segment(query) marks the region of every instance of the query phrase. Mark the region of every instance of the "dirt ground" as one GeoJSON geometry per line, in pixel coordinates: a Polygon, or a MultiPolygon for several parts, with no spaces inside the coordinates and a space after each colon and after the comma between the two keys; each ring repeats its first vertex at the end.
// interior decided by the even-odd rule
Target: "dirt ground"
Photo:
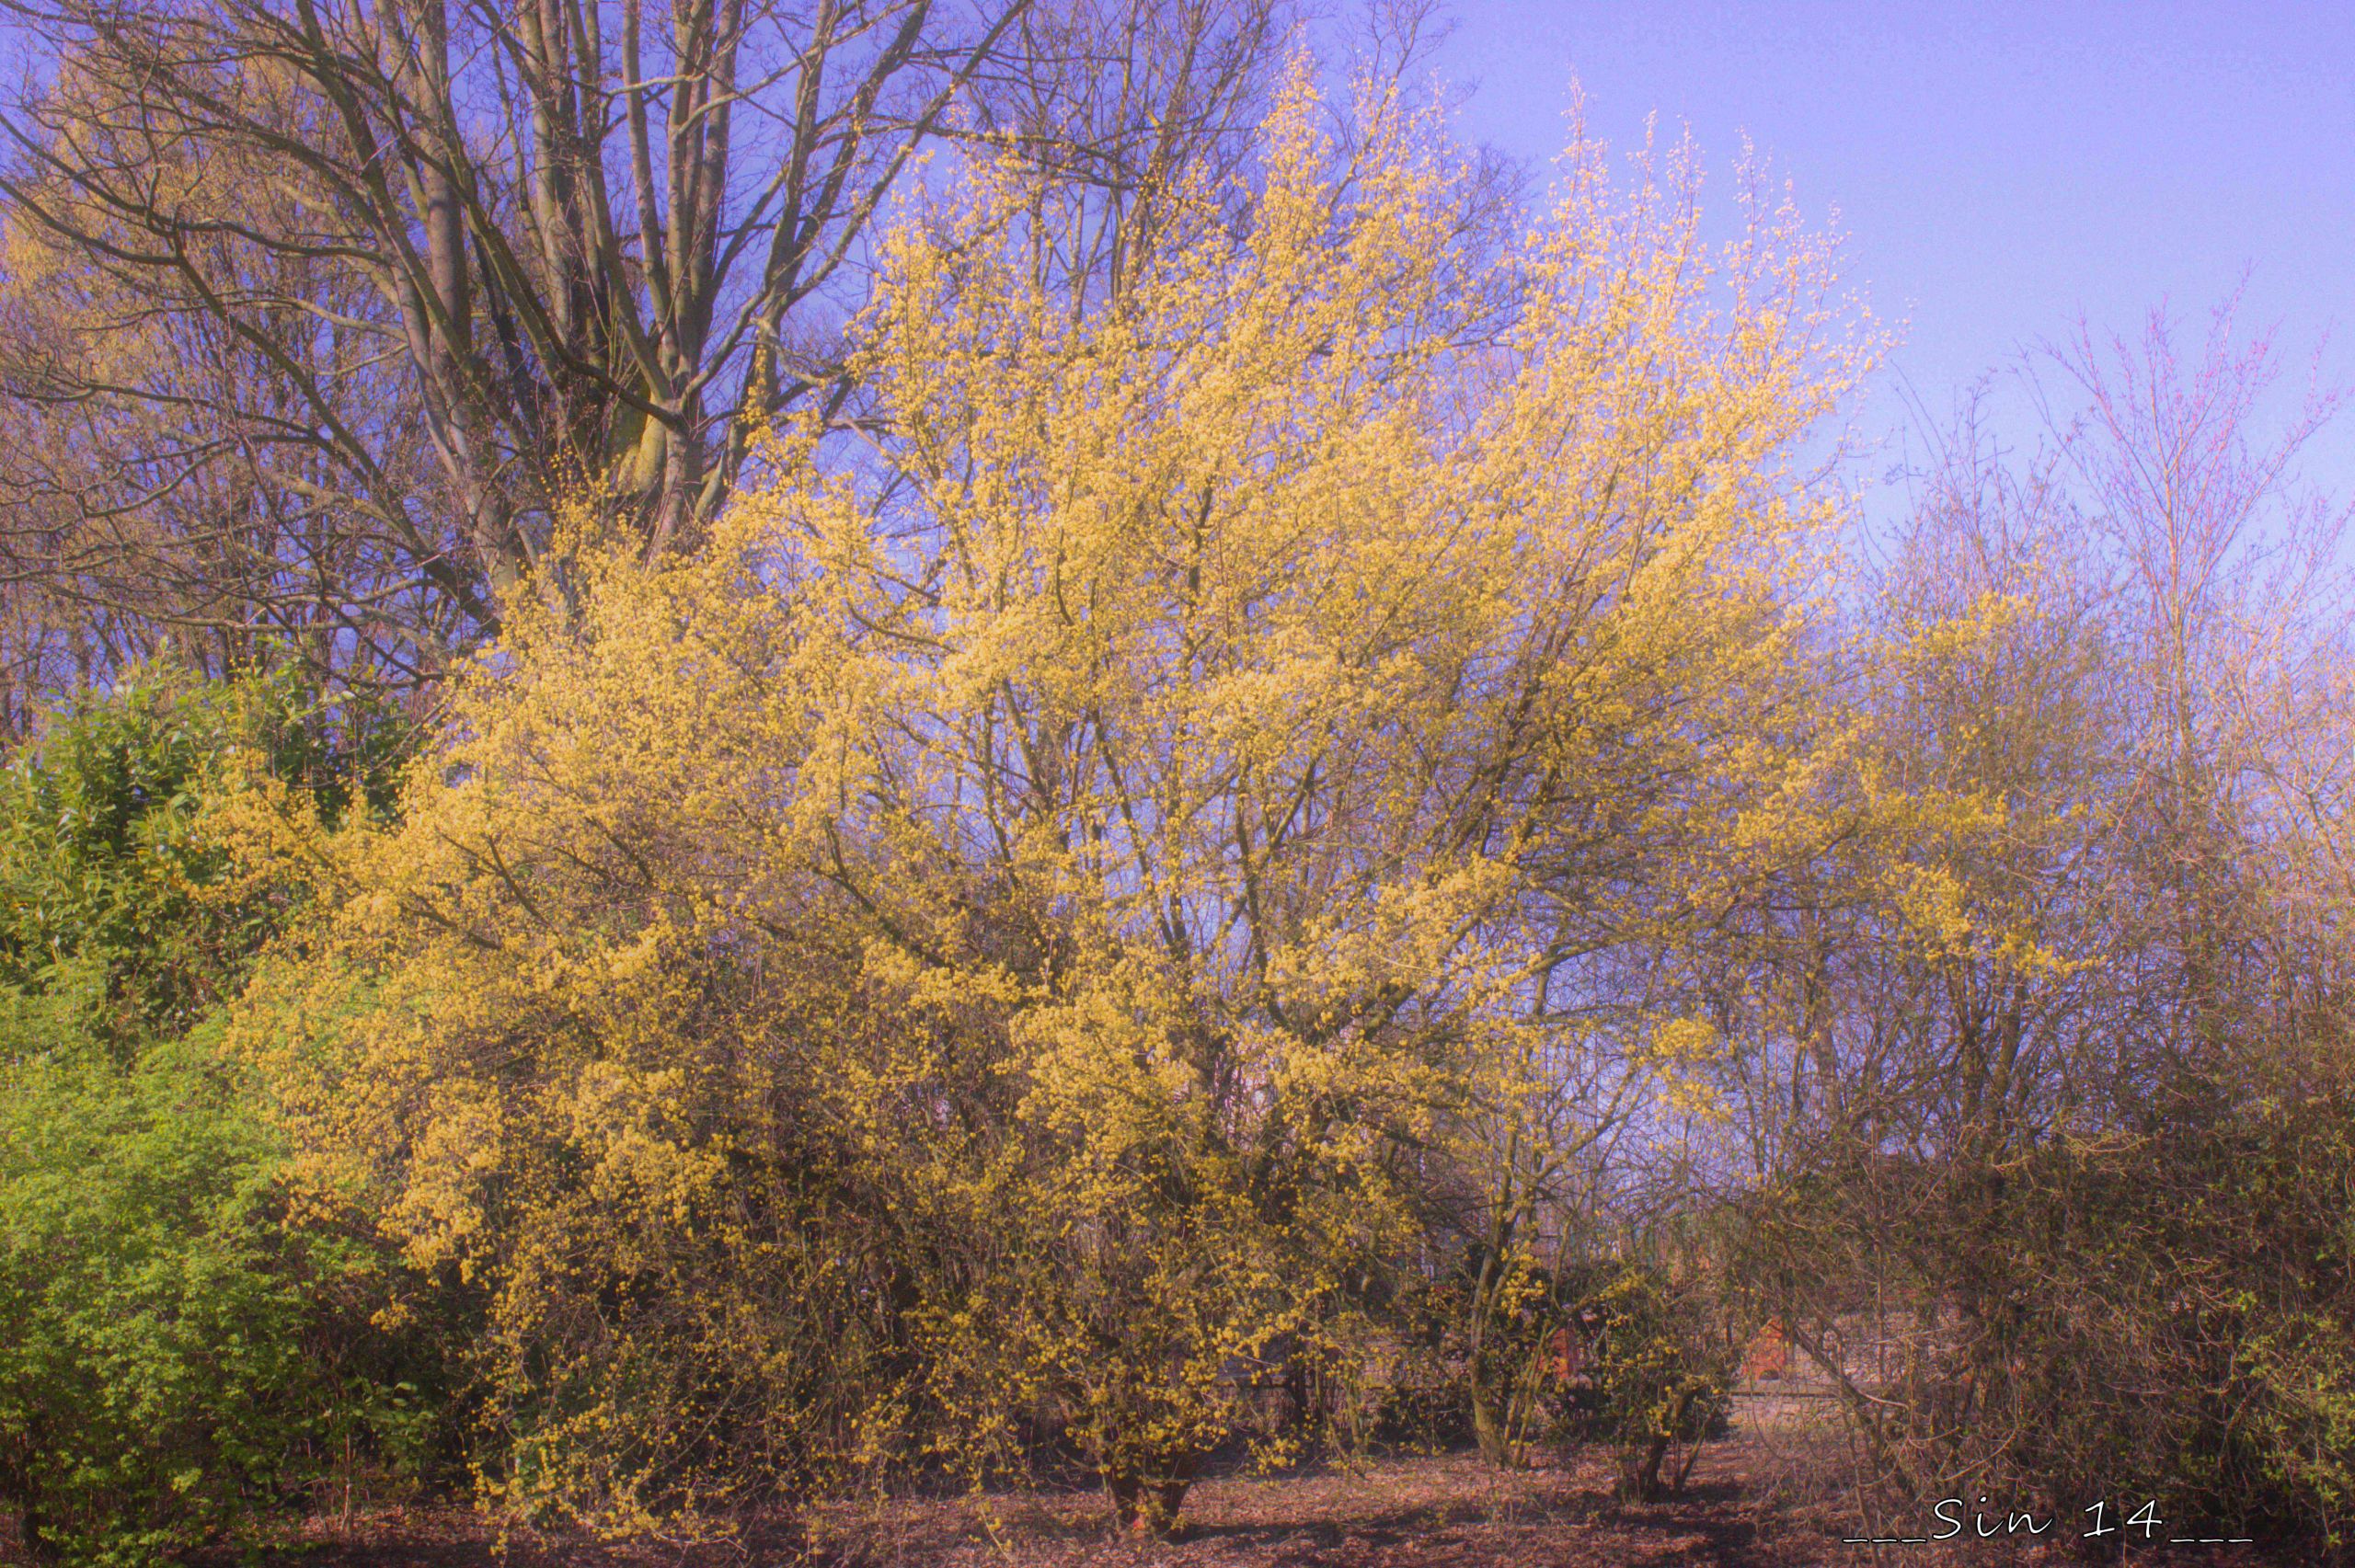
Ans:
{"type": "Polygon", "coordinates": [[[1821,1541],[1761,1519],[1746,1505],[1741,1487],[1704,1458],[1684,1497],[1672,1505],[1625,1508],[1611,1502],[1609,1474],[1600,1466],[1500,1473],[1468,1454],[1384,1460],[1277,1478],[1221,1477],[1199,1485],[1189,1497],[1179,1538],[1169,1543],[1120,1541],[1108,1535],[1104,1502],[1087,1494],[1004,1501],[996,1506],[996,1540],[991,1540],[982,1510],[967,1501],[833,1522],[833,1541],[844,1563],[863,1568],[978,1568],[996,1563],[1044,1568],[1437,1568],[1441,1565],[1694,1564],[1698,1568],[1794,1565],[1822,1561],[1821,1541]]]}
{"type": "MultiPolygon", "coordinates": [[[[1844,1497],[1826,1483],[1836,1440],[1810,1423],[1803,1403],[1772,1398],[1744,1401],[1730,1438],[1705,1448],[1682,1497],[1650,1506],[1616,1504],[1603,1458],[1505,1474],[1465,1454],[1387,1459],[1273,1477],[1215,1475],[1193,1488],[1177,1540],[1155,1542],[1115,1538],[1104,1498],[1089,1492],[896,1501],[878,1506],[835,1508],[809,1520],[752,1520],[734,1540],[613,1547],[584,1539],[519,1532],[501,1541],[478,1516],[451,1509],[379,1513],[279,1560],[308,1568],[1795,1568],[1820,1563],[1838,1568],[1983,1568],[2085,1563],[2068,1520],[2039,1541],[1857,1546],[1843,1543],[1858,1527],[1844,1497]]],[[[2248,1546],[2169,1546],[2124,1539],[2100,1561],[2166,1568],[2292,1568],[2301,1559],[2248,1546]]],[[[1927,1513],[1891,1530],[1937,1528],[1927,1513]]]]}
{"type": "MultiPolygon", "coordinates": [[[[1607,1457],[1507,1474],[1465,1453],[1390,1459],[1277,1478],[1218,1477],[1190,1494],[1179,1539],[1168,1544],[1119,1540],[1109,1535],[1104,1500],[1089,1494],[911,1505],[826,1520],[831,1560],[848,1568],[1796,1568],[1817,1564],[1860,1568],[1971,1568],[2086,1562],[2074,1539],[2055,1542],[2062,1524],[2037,1541],[1856,1546],[1844,1539],[1859,1532],[1845,1496],[1826,1485],[1836,1439],[1771,1399],[1753,1406],[1728,1440],[1706,1447],[1682,1496],[1648,1506],[1615,1502],[1607,1457]]],[[[2162,1567],[2256,1568],[2277,1562],[2246,1547],[2170,1548],[2165,1543],[2136,1543],[2099,1560],[2162,1567]]],[[[1890,1529],[1939,1528],[1928,1515],[1890,1529]]]]}

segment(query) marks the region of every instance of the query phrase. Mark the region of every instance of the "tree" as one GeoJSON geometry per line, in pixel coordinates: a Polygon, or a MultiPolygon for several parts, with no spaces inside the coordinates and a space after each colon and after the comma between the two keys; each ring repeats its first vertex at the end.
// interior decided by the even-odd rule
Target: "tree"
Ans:
{"type": "MultiPolygon", "coordinates": [[[[640,7],[281,6],[31,7],[25,17],[64,47],[61,82],[19,104],[18,166],[4,186],[18,217],[133,278],[159,276],[246,342],[263,347],[270,315],[309,313],[302,296],[222,271],[210,254],[224,233],[255,243],[273,263],[339,262],[381,295],[380,338],[418,386],[426,436],[494,589],[517,581],[542,544],[531,523],[567,480],[619,486],[657,545],[709,514],[741,452],[712,443],[711,400],[768,413],[795,363],[786,317],[833,279],[897,174],[1021,10],[957,18],[920,0],[822,6],[805,21],[723,4],[693,7],[651,29],[640,7]],[[290,209],[268,227],[246,225],[214,184],[265,160],[290,209]],[[197,152],[227,157],[171,177],[197,152]],[[730,383],[759,360],[741,395],[730,383]]],[[[378,458],[331,385],[304,376],[297,417],[363,475],[378,458]]]]}
{"type": "MultiPolygon", "coordinates": [[[[0,289],[0,579],[28,619],[8,643],[37,661],[17,688],[27,704],[87,687],[143,659],[162,658],[219,677],[291,654],[324,678],[363,691],[414,689],[433,678],[489,612],[447,492],[426,452],[415,391],[384,353],[393,318],[366,280],[333,257],[286,255],[246,236],[301,228],[301,208],[275,183],[270,162],[234,148],[176,145],[148,177],[205,204],[217,224],[191,258],[207,284],[248,315],[227,319],[187,280],[71,246],[18,211],[6,213],[7,251],[0,289]],[[323,399],[350,442],[339,444],[316,406],[323,399]]],[[[137,243],[135,234],[95,203],[70,209],[109,251],[137,243]]]]}
{"type": "Polygon", "coordinates": [[[2257,430],[2270,349],[2233,341],[2225,311],[2197,361],[2177,356],[2166,318],[2106,354],[2086,339],[2043,362],[2083,394],[2080,414],[2049,414],[2053,441],[2026,464],[1994,450],[1972,404],[1868,593],[1845,661],[1853,706],[1822,716],[1852,736],[1831,835],[1725,950],[1734,956],[1718,980],[1740,1046],[1726,1055],[1751,1148],[1734,1194],[1749,1286],[1845,1397],[1871,1498],[1937,1496],[1962,1478],[2006,1474],[2059,1505],[2130,1473],[2236,1517],[2269,1505],[2336,1532],[2346,1368],[2315,1349],[2346,1309],[2338,1249],[2317,1244],[2343,1152],[2326,1126],[2342,1092],[2345,971],[2315,901],[2319,823],[2338,811],[2322,774],[2292,774],[2282,714],[2331,715],[2345,631],[2326,588],[2337,520],[2292,489],[2292,458],[2331,405],[2321,398],[2273,441],[2257,430]],[[2281,1206],[2264,1226],[2222,1222],[2258,1190],[2281,1206]],[[2120,1399],[2126,1388],[2166,1388],[2167,1400],[2120,1399]]]}
{"type": "MultiPolygon", "coordinates": [[[[421,1265],[467,1269],[490,1283],[507,1410],[552,1446],[500,1472],[613,1514],[723,1494],[747,1449],[823,1430],[975,1451],[1043,1410],[1087,1450],[1124,1518],[1169,1529],[1194,1467],[1235,1418],[1235,1368],[1409,1249],[1415,1152],[1451,1139],[1491,1065],[1588,1026],[1567,971],[1600,945],[1691,919],[1707,879],[1657,895],[1648,879],[1704,824],[1740,820],[1787,764],[1752,743],[1794,635],[1796,555],[1828,513],[1784,464],[1857,363],[1811,251],[1772,212],[1712,276],[1677,185],[1614,195],[1587,147],[1534,241],[1499,253],[1463,217],[1477,179],[1421,118],[1374,90],[1345,142],[1297,76],[1264,132],[1241,233],[1225,188],[1183,182],[1149,265],[1085,311],[1036,266],[1026,167],[978,166],[969,198],[895,235],[856,378],[878,401],[872,451],[848,462],[813,418],[781,424],[765,456],[777,479],[738,501],[700,552],[669,563],[587,548],[574,611],[519,620],[460,698],[450,748],[413,782],[404,827],[360,847],[330,960],[281,972],[245,1035],[308,1147],[356,1173],[421,1265]],[[1522,311],[1499,333],[1493,308],[1508,280],[1522,311]]],[[[1637,1055],[1685,1037],[1647,1018],[1637,1055]]]]}
{"type": "Polygon", "coordinates": [[[2167,920],[2150,938],[2181,967],[2182,1031],[2220,1040],[2241,997],[2268,984],[2244,967],[2264,857],[2309,805],[2276,792],[2266,741],[2279,753],[2286,736],[2266,734],[2265,714],[2331,701],[2326,689],[2344,662],[2348,608],[2335,571],[2350,512],[2300,484],[2299,457],[2342,407],[2345,395],[2316,383],[2275,432],[2262,429],[2259,411],[2281,375],[2270,335],[2235,332],[2236,295],[2215,308],[2196,358],[2178,346],[2179,325],[2163,309],[2152,311],[2138,337],[2100,343],[2081,321],[2073,341],[2047,354],[2049,371],[2080,405],[2065,424],[2048,412],[2084,514],[2116,564],[2124,640],[2135,674],[2122,693],[2133,715],[2134,812],[2149,816],[2139,836],[2149,856],[2139,876],[2167,920]]]}
{"type": "MultiPolygon", "coordinates": [[[[1149,249],[1158,191],[1194,160],[1230,161],[1246,135],[1290,17],[1281,0],[953,5],[926,0],[830,0],[803,14],[719,2],[650,19],[642,6],[280,5],[109,6],[30,0],[13,8],[53,52],[16,101],[0,181],[9,246],[0,332],[0,418],[11,430],[0,573],[28,613],[18,654],[36,686],[161,650],[210,669],[273,634],[324,671],[365,685],[429,686],[488,634],[528,578],[560,594],[563,574],[539,572],[556,508],[568,497],[591,504],[652,554],[695,538],[741,479],[756,429],[795,406],[856,423],[842,326],[861,302],[870,231],[922,147],[975,136],[1029,161],[1040,198],[1112,215],[1122,256],[1149,249]]],[[[1070,288],[1084,295],[1106,263],[1074,252],[1070,288]]]]}

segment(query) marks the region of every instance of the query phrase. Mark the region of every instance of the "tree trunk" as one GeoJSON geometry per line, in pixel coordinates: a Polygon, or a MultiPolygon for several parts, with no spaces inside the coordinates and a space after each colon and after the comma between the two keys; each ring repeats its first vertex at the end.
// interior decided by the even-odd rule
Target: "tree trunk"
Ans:
{"type": "Polygon", "coordinates": [[[1507,1427],[1506,1413],[1483,1376],[1476,1368],[1469,1380],[1474,1433],[1484,1460],[1502,1468],[1515,1468],[1517,1459],[1507,1427]]]}
{"type": "Polygon", "coordinates": [[[1130,1465],[1107,1470],[1104,1476],[1114,1505],[1116,1520],[1120,1532],[1167,1540],[1175,1535],[1178,1516],[1199,1464],[1199,1457],[1189,1453],[1153,1470],[1130,1465]]]}
{"type": "Polygon", "coordinates": [[[1619,1490],[1623,1499],[1638,1502],[1650,1501],[1659,1495],[1660,1472],[1670,1443],[1667,1436],[1654,1436],[1643,1448],[1626,1457],[1623,1461],[1619,1490]]]}

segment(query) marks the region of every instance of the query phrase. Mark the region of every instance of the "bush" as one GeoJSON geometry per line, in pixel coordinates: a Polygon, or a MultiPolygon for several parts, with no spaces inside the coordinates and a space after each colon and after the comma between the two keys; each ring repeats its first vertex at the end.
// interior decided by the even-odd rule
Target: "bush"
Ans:
{"type": "Polygon", "coordinates": [[[2169,1497],[2187,1514],[2242,1534],[2297,1535],[2320,1552],[2345,1552],[2355,1535],[2355,1095],[2307,1086],[2220,1105],[2182,1100],[2155,1111],[2142,1137],[2121,1150],[2048,1152],[2005,1199],[2012,1219],[2000,1265],[2014,1277],[2050,1283],[1982,1310],[1984,1351],[1954,1368],[1980,1382],[1988,1434],[2017,1434],[2005,1459],[2072,1505],[2108,1492],[2169,1497]],[[2132,1392],[2164,1389],[2158,1401],[2132,1392]]]}
{"type": "Polygon", "coordinates": [[[125,1059],[144,1037],[177,1035],[235,992],[254,958],[308,894],[307,871],[285,836],[332,826],[356,804],[385,809],[408,728],[362,703],[327,704],[285,673],[205,683],[164,667],[130,670],[109,693],[86,696],[54,716],[39,740],[22,749],[0,777],[0,989],[32,994],[62,989],[91,1002],[88,1024],[125,1059]],[[75,979],[94,971],[104,983],[93,993],[75,979]]]}
{"type": "Polygon", "coordinates": [[[16,1508],[28,1546],[79,1562],[130,1562],[211,1537],[287,1501],[322,1461],[345,1400],[308,1341],[331,1297],[366,1265],[359,1250],[290,1225],[275,1198],[276,1139],[223,1083],[200,1042],[159,1047],[126,1070],[55,1024],[72,998],[15,1003],[7,1020],[11,1061],[0,1069],[0,1496],[16,1508]]]}
{"type": "Polygon", "coordinates": [[[283,677],[208,684],[149,669],[63,712],[0,780],[0,1499],[15,1508],[28,1546],[80,1562],[129,1562],[265,1521],[324,1473],[328,1456],[392,1455],[419,1423],[396,1409],[393,1351],[367,1322],[383,1277],[371,1247],[287,1211],[282,1139],[226,1067],[212,1024],[263,946],[309,898],[327,818],[363,799],[389,757],[386,727],[344,715],[333,722],[283,677]]]}
{"type": "Polygon", "coordinates": [[[1564,1425],[1572,1440],[1609,1443],[1617,1454],[1619,1494],[1629,1500],[1648,1501],[1666,1492],[1680,1492],[1704,1441],[1724,1434],[1730,1412],[1729,1370],[1722,1352],[1711,1345],[1698,1301],[1655,1265],[1629,1261],[1597,1270],[1584,1298],[1570,1312],[1570,1321],[1586,1337],[1591,1369],[1591,1384],[1571,1404],[1564,1425]]]}
{"type": "Polygon", "coordinates": [[[2292,1540],[2318,1558],[2355,1544],[2355,1098],[2339,1068],[2299,1073],[2297,1050],[2268,1048],[2264,1069],[2243,1075],[2178,1070],[2100,1140],[2051,1138],[1997,1167],[1869,1165],[1839,1179],[1793,1185],[1757,1206],[1755,1240],[1766,1244],[1743,1271],[1767,1293],[1763,1303],[1850,1360],[1847,1407],[1881,1504],[1901,1511],[1925,1497],[2003,1490],[2067,1516],[2098,1499],[2164,1497],[2173,1516],[2214,1532],[2292,1540]]]}

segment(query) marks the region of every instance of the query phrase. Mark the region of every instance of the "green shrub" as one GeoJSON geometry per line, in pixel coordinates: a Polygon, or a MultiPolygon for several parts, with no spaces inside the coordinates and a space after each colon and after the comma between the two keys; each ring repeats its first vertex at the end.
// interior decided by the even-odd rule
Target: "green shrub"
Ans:
{"type": "Polygon", "coordinates": [[[63,713],[0,773],[0,1494],[36,1549],[86,1562],[129,1562],[224,1534],[254,1536],[336,1462],[400,1460],[422,1430],[420,1413],[398,1398],[402,1352],[369,1323],[387,1279],[373,1246],[286,1212],[281,1139],[219,1058],[209,1019],[235,993],[261,948],[313,893],[306,856],[327,814],[350,808],[389,764],[386,727],[323,712],[282,676],[213,685],[147,670],[63,713]]]}
{"type": "Polygon", "coordinates": [[[216,819],[227,803],[250,800],[258,780],[272,781],[286,809],[328,826],[355,805],[385,808],[408,728],[362,703],[328,704],[304,690],[290,672],[209,683],[158,666],[128,671],[110,692],[85,696],[64,710],[0,774],[0,989],[30,994],[57,990],[90,997],[89,1025],[125,1059],[143,1038],[178,1034],[234,992],[253,959],[308,893],[302,877],[280,867],[245,865],[216,819]],[[93,971],[104,983],[94,995],[75,982],[93,971]]]}
{"type": "Polygon", "coordinates": [[[288,1226],[272,1192],[281,1150],[268,1130],[224,1085],[197,1042],[160,1047],[126,1070],[57,1025],[72,999],[47,998],[9,1007],[10,1059],[0,1070],[0,1494],[17,1510],[29,1544],[78,1561],[123,1563],[210,1537],[263,1513],[298,1486],[339,1401],[305,1340],[336,1278],[363,1262],[351,1249],[288,1226]]]}

